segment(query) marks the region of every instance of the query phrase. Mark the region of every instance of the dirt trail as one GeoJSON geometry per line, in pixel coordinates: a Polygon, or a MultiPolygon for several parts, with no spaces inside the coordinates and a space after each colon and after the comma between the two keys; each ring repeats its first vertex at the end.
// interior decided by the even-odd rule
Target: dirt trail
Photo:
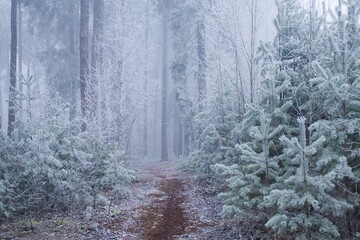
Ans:
{"type": "Polygon", "coordinates": [[[140,206],[137,209],[134,219],[135,224],[130,224],[131,226],[127,229],[128,239],[164,240],[171,239],[211,239],[205,236],[200,237],[201,233],[216,225],[218,220],[217,215],[214,219],[208,212],[213,211],[204,201],[197,201],[195,196],[200,197],[195,193],[193,180],[190,175],[185,173],[180,170],[175,165],[167,163],[154,163],[140,166],[139,167],[139,182],[134,186],[134,190],[137,191],[137,196],[143,196],[140,206]]]}
{"type": "Polygon", "coordinates": [[[142,211],[138,219],[137,219],[142,227],[144,239],[172,239],[174,236],[183,234],[185,229],[189,223],[188,223],[183,209],[180,205],[184,204],[185,198],[183,194],[184,188],[184,183],[181,179],[177,177],[177,174],[172,167],[164,169],[165,168],[157,166],[156,168],[150,168],[151,171],[143,170],[148,176],[146,177],[152,177],[155,181],[155,185],[159,192],[150,193],[148,196],[151,200],[150,204],[142,207],[142,211]]]}
{"type": "Polygon", "coordinates": [[[60,240],[68,239],[85,240],[168,240],[173,239],[182,240],[189,239],[193,240],[220,239],[240,239],[238,235],[229,235],[219,216],[221,209],[221,204],[215,195],[211,196],[205,193],[206,186],[200,181],[196,180],[194,175],[184,172],[173,164],[156,162],[134,166],[138,171],[138,178],[131,186],[132,193],[127,199],[123,199],[120,203],[112,204],[109,210],[109,206],[99,207],[93,210],[93,214],[89,219],[76,215],[63,217],[49,214],[48,217],[38,217],[34,232],[16,227],[18,223],[9,224],[5,226],[0,226],[0,238],[11,239],[43,240],[47,239],[60,240]]]}

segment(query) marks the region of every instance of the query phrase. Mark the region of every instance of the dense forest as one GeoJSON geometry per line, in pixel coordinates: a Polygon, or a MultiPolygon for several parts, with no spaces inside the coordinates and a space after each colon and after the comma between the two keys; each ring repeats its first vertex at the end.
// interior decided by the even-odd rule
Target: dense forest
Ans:
{"type": "Polygon", "coordinates": [[[203,183],[207,193],[221,200],[223,221],[242,230],[246,226],[248,239],[359,239],[360,233],[360,0],[354,0],[119,0],[0,0],[0,140],[0,224],[20,218],[30,219],[45,213],[90,215],[99,206],[111,207],[131,195],[131,185],[137,178],[136,166],[157,160],[163,164],[178,163],[203,183]]]}

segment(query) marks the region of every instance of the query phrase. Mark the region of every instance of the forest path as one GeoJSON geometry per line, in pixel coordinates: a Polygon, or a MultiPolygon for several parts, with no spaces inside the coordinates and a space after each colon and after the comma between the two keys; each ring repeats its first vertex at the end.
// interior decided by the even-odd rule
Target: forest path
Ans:
{"type": "MultiPolygon", "coordinates": [[[[167,239],[211,239],[203,235],[207,228],[214,227],[218,221],[218,216],[213,217],[213,210],[203,198],[201,198],[201,194],[197,194],[194,182],[195,181],[192,175],[181,170],[174,164],[167,162],[153,162],[137,166],[139,173],[138,180],[133,187],[134,195],[140,202],[133,211],[134,215],[130,218],[132,223],[130,223],[123,233],[122,239],[144,239],[148,240],[167,239]]],[[[123,223],[123,226],[128,225],[123,223]]]]}
{"type": "Polygon", "coordinates": [[[109,206],[98,207],[92,210],[91,216],[87,218],[77,214],[71,214],[66,216],[50,213],[33,217],[34,230],[29,229],[29,222],[25,219],[16,220],[5,224],[0,222],[0,239],[43,240],[62,240],[66,239],[77,240],[166,240],[174,239],[181,240],[189,239],[194,240],[242,239],[239,235],[229,234],[229,230],[222,222],[220,217],[221,203],[216,195],[206,191],[207,187],[206,181],[197,179],[194,174],[183,171],[176,164],[169,162],[152,162],[138,164],[132,167],[138,171],[137,179],[131,185],[131,192],[130,196],[116,204],[109,206]]]}
{"type": "MultiPolygon", "coordinates": [[[[139,214],[136,218],[135,232],[142,232],[141,236],[145,239],[172,239],[176,236],[183,234],[189,223],[186,218],[183,206],[185,201],[184,190],[184,179],[182,178],[180,170],[169,164],[164,162],[160,163],[155,163],[144,165],[138,168],[139,170],[139,183],[144,184],[148,191],[144,192],[144,195],[151,203],[141,206],[139,214]]],[[[143,194],[139,194],[140,197],[143,194]]]]}

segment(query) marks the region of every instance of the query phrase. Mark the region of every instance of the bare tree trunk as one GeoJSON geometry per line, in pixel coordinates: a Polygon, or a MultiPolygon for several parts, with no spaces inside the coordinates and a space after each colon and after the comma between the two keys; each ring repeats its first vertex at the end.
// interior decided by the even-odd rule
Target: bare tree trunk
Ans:
{"type": "Polygon", "coordinates": [[[2,107],[2,97],[3,99],[2,94],[2,90],[1,81],[1,77],[0,80],[0,133],[1,135],[2,120],[2,116],[3,112],[1,111],[3,110],[2,107]]]}
{"type": "Polygon", "coordinates": [[[15,117],[15,112],[16,90],[16,69],[17,59],[16,61],[17,55],[17,0],[12,0],[11,11],[11,47],[10,52],[11,50],[10,63],[10,79],[9,100],[9,104],[8,125],[8,135],[10,136],[14,129],[15,117]]]}
{"type": "Polygon", "coordinates": [[[118,145],[118,149],[127,151],[129,138],[126,137],[127,131],[124,126],[124,109],[126,104],[126,100],[124,88],[125,79],[124,78],[125,49],[125,47],[127,36],[127,0],[120,0],[120,12],[122,28],[122,31],[117,42],[119,51],[118,56],[117,63],[117,73],[115,86],[114,93],[115,104],[114,108],[117,112],[116,121],[116,126],[117,130],[115,138],[118,145]]]}
{"type": "MultiPolygon", "coordinates": [[[[174,107],[173,124],[174,122],[173,129],[173,152],[175,157],[178,157],[183,154],[183,133],[184,135],[183,127],[184,121],[181,117],[182,110],[181,107],[179,97],[180,99],[180,94],[177,90],[175,95],[174,102],[174,107]]],[[[184,82],[186,81],[184,78],[184,82]]],[[[185,86],[185,83],[181,83],[184,84],[185,86]]],[[[186,86],[183,87],[186,88],[186,86]]]]}
{"type": "Polygon", "coordinates": [[[181,125],[180,120],[179,111],[179,107],[176,100],[178,98],[176,97],[175,96],[174,103],[174,110],[173,129],[173,152],[175,157],[178,157],[180,154],[180,137],[181,133],[179,130],[179,126],[181,125]]]}
{"type": "MultiPolygon", "coordinates": [[[[89,8],[90,0],[81,0],[80,31],[80,87],[81,107],[82,115],[85,119],[88,112],[88,97],[89,71],[89,62],[88,64],[89,58],[88,48],[89,26],[89,8]]],[[[81,127],[84,132],[86,129],[86,123],[84,122],[81,127]]]]}
{"type": "Polygon", "coordinates": [[[235,56],[235,83],[234,83],[236,90],[236,95],[237,101],[236,106],[238,114],[238,119],[241,120],[245,112],[245,102],[244,85],[243,83],[244,79],[242,75],[241,69],[240,52],[241,52],[240,47],[240,42],[239,44],[240,39],[242,40],[240,22],[240,15],[238,11],[237,0],[232,0],[233,11],[231,12],[233,24],[233,29],[231,30],[235,33],[232,40],[232,44],[234,49],[235,56]]]}
{"type": "Polygon", "coordinates": [[[22,49],[22,11],[21,4],[18,4],[18,17],[17,15],[18,21],[18,84],[19,90],[18,90],[21,96],[20,97],[18,101],[19,101],[19,119],[21,119],[22,118],[23,104],[22,96],[23,92],[22,73],[22,49]]]}
{"type": "Polygon", "coordinates": [[[102,73],[102,48],[101,44],[102,44],[103,20],[103,12],[104,4],[103,0],[94,0],[93,13],[93,24],[92,47],[91,70],[91,81],[89,90],[90,100],[90,112],[91,116],[97,118],[98,116],[97,111],[98,113],[98,93],[99,77],[102,73]]]}
{"type": "Polygon", "coordinates": [[[148,80],[149,76],[148,69],[148,58],[149,38],[149,9],[150,3],[149,5],[149,0],[147,0],[146,9],[145,30],[145,54],[144,65],[145,63],[144,70],[144,91],[143,116],[143,157],[146,158],[148,157],[148,126],[147,128],[148,122],[148,80]]]}
{"type": "Polygon", "coordinates": [[[237,44],[235,43],[234,49],[235,48],[236,75],[236,80],[235,84],[237,96],[238,106],[237,105],[239,117],[241,119],[245,112],[245,98],[244,91],[243,80],[241,74],[241,70],[240,62],[239,58],[240,58],[237,44]]]}
{"type": "Polygon", "coordinates": [[[256,47],[257,19],[257,0],[251,0],[251,30],[250,51],[250,61],[249,65],[250,87],[250,102],[252,103],[254,102],[255,94],[255,82],[256,78],[255,65],[255,53],[256,47]]]}
{"type": "Polygon", "coordinates": [[[207,66],[206,59],[205,38],[205,31],[204,20],[199,20],[197,27],[197,43],[198,65],[198,70],[197,74],[198,84],[198,97],[199,111],[203,110],[205,106],[205,101],[207,93],[206,74],[206,70],[207,66]]]}
{"type": "Polygon", "coordinates": [[[168,25],[168,20],[167,13],[163,13],[163,57],[162,62],[163,60],[162,73],[162,112],[161,139],[161,161],[168,161],[167,140],[167,101],[168,81],[167,77],[168,73],[167,74],[168,67],[167,63],[168,57],[168,25]]]}
{"type": "Polygon", "coordinates": [[[154,107],[153,114],[154,112],[153,121],[153,159],[156,159],[157,157],[157,152],[158,146],[157,142],[158,138],[157,132],[158,133],[158,112],[158,105],[159,87],[159,83],[156,83],[155,89],[154,100],[153,109],[154,107]]]}
{"type": "Polygon", "coordinates": [[[26,92],[27,106],[27,110],[29,119],[33,118],[32,117],[32,108],[31,101],[32,103],[31,94],[32,77],[30,74],[30,70],[29,66],[27,70],[26,85],[26,92]]]}
{"type": "Polygon", "coordinates": [[[2,86],[1,82],[2,82],[0,78],[0,134],[1,136],[2,123],[3,109],[2,105],[3,101],[2,90],[2,86]]]}
{"type": "MultiPolygon", "coordinates": [[[[0,136],[2,132],[2,130],[1,132],[2,128],[3,112],[3,99],[2,90],[3,88],[2,83],[2,79],[0,79],[0,136]]],[[[1,41],[0,43],[0,49],[2,46],[1,41]]],[[[2,52],[6,52],[8,51],[4,51],[2,52]]]]}
{"type": "MultiPolygon", "coordinates": [[[[69,24],[69,49],[71,56],[71,70],[73,78],[71,81],[70,92],[70,115],[69,117],[71,121],[75,118],[78,101],[77,102],[78,92],[79,83],[77,80],[78,65],[77,61],[75,36],[76,36],[75,29],[75,24],[71,24],[70,26],[69,24]]],[[[77,10],[75,15],[74,7],[69,4],[69,8],[68,9],[71,19],[78,19],[78,12],[77,10]]],[[[75,9],[78,9],[78,3],[75,4],[76,8],[75,9]]]]}
{"type": "Polygon", "coordinates": [[[184,154],[183,147],[183,136],[184,132],[183,127],[183,123],[180,119],[179,121],[179,140],[178,138],[179,144],[178,148],[179,150],[179,156],[184,154]]]}

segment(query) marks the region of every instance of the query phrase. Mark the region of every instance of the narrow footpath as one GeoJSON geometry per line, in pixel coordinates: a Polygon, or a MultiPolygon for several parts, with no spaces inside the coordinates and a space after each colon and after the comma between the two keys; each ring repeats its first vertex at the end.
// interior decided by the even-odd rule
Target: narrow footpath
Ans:
{"type": "Polygon", "coordinates": [[[110,206],[98,207],[92,210],[91,218],[85,218],[77,214],[64,216],[49,213],[44,215],[40,215],[33,219],[31,228],[29,228],[29,221],[22,219],[0,225],[0,239],[43,240],[63,240],[67,239],[78,240],[167,240],[175,239],[180,240],[190,239],[195,240],[213,240],[242,239],[234,229],[224,224],[220,217],[221,203],[216,194],[206,194],[207,185],[205,181],[196,180],[193,174],[185,172],[174,164],[168,163],[154,162],[145,164],[141,163],[134,167],[138,172],[137,180],[131,184],[131,195],[120,202],[110,206]]]}
{"type": "Polygon", "coordinates": [[[218,226],[220,222],[219,213],[219,203],[216,198],[210,199],[203,198],[197,187],[193,176],[180,170],[173,164],[156,162],[138,166],[139,172],[138,181],[133,185],[134,197],[128,207],[124,206],[124,208],[132,207],[132,215],[122,225],[127,227],[123,229],[122,239],[142,239],[146,240],[169,239],[218,239],[206,235],[218,226]]]}

